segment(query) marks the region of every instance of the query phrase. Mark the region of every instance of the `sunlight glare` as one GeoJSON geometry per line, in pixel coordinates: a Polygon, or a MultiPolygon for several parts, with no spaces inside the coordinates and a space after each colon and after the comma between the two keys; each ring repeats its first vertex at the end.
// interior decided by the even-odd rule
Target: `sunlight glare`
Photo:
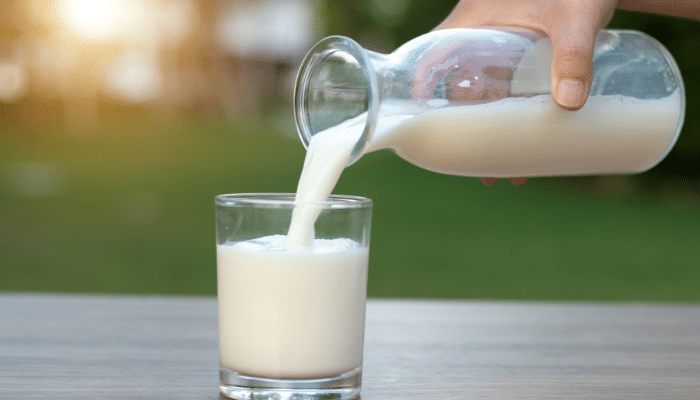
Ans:
{"type": "Polygon", "coordinates": [[[117,0],[60,0],[58,5],[60,14],[65,25],[75,34],[84,39],[97,41],[115,39],[119,34],[124,22],[124,11],[121,3],[117,0]]]}

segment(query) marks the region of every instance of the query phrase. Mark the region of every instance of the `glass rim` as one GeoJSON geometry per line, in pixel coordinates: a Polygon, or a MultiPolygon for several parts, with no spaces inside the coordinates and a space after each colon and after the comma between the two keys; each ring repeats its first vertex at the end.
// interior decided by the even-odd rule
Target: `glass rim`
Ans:
{"type": "Polygon", "coordinates": [[[217,206],[236,207],[277,208],[293,208],[300,205],[310,205],[321,206],[328,209],[366,209],[371,208],[373,203],[371,199],[360,196],[331,194],[327,201],[303,202],[296,202],[295,197],[295,193],[235,193],[233,194],[223,194],[215,196],[215,202],[217,206]]]}

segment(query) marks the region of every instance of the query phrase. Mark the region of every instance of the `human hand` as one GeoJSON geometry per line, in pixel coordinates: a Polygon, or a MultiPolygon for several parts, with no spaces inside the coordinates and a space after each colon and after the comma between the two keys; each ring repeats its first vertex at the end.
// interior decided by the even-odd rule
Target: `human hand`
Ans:
{"type": "MultiPolygon", "coordinates": [[[[441,107],[447,104],[454,106],[477,105],[498,101],[513,96],[514,66],[522,60],[525,39],[514,39],[518,37],[508,32],[519,32],[511,28],[504,31],[494,30],[493,43],[498,43],[498,48],[496,52],[483,51],[476,57],[473,52],[484,47],[484,33],[467,34],[465,30],[460,35],[444,36],[435,44],[415,58],[415,70],[411,90],[411,100],[418,104],[422,104],[426,107],[441,107]]],[[[478,178],[488,186],[492,186],[498,178],[478,178]]],[[[508,178],[516,186],[526,182],[527,178],[508,178]]],[[[542,36],[533,32],[532,37],[542,36]]],[[[548,76],[545,82],[550,82],[548,76]]]]}
{"type": "Polygon", "coordinates": [[[617,5],[618,0],[593,0],[589,1],[571,0],[461,0],[449,15],[436,29],[493,26],[514,26],[535,29],[545,32],[551,40],[553,50],[551,91],[553,100],[562,108],[571,111],[578,110],[584,105],[589,93],[592,76],[592,60],[595,38],[599,30],[605,27],[609,22],[617,5]]]}
{"type": "MultiPolygon", "coordinates": [[[[569,111],[574,111],[582,108],[587,99],[592,79],[592,61],[594,44],[597,33],[609,23],[617,6],[618,0],[593,0],[589,1],[571,0],[461,0],[451,13],[436,29],[494,26],[513,26],[529,28],[543,31],[550,39],[553,49],[551,91],[553,99],[559,107],[569,111]]],[[[528,178],[509,178],[513,184],[520,185],[526,182],[528,178]]],[[[494,185],[496,178],[478,178],[488,186],[494,185]]]]}

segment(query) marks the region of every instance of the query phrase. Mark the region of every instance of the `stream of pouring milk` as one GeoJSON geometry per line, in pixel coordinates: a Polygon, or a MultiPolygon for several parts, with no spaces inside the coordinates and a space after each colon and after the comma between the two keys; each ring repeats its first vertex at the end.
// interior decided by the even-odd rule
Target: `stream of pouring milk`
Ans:
{"type": "MultiPolygon", "coordinates": [[[[672,137],[680,118],[680,95],[677,90],[673,95],[657,100],[643,100],[622,96],[591,96],[581,110],[574,112],[565,111],[556,106],[549,95],[505,99],[487,104],[436,108],[415,116],[396,114],[379,118],[373,139],[366,152],[392,147],[402,158],[423,168],[446,174],[487,177],[508,177],[640,172],[650,168],[664,156],[676,138],[672,137]]],[[[352,150],[364,128],[366,114],[362,115],[314,135],[310,142],[297,190],[296,201],[302,203],[325,201],[333,189],[342,171],[349,162],[352,150]]],[[[295,208],[286,244],[289,249],[309,247],[314,239],[314,223],[320,212],[320,207],[304,206],[295,208]]]]}
{"type": "MultiPolygon", "coordinates": [[[[308,147],[301,175],[298,184],[295,202],[300,203],[305,203],[325,201],[331,193],[344,169],[350,160],[352,150],[362,133],[366,122],[366,112],[356,117],[319,133],[313,136],[308,147]]],[[[295,207],[287,237],[286,248],[291,249],[301,248],[310,246],[315,236],[313,226],[323,207],[308,205],[295,207]]],[[[375,131],[375,136],[390,131],[412,116],[408,115],[395,115],[379,119],[375,131]]]]}

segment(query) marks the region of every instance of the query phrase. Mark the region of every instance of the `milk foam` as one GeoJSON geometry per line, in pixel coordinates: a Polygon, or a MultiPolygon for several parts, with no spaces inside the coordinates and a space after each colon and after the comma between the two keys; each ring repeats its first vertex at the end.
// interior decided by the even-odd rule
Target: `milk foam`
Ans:
{"type": "Polygon", "coordinates": [[[361,247],[359,243],[351,239],[346,238],[326,239],[314,239],[311,246],[298,249],[290,249],[286,247],[287,236],[283,235],[272,235],[236,243],[229,245],[235,249],[248,252],[262,252],[279,254],[286,253],[306,253],[321,254],[346,251],[352,249],[356,249],[361,247]]]}

